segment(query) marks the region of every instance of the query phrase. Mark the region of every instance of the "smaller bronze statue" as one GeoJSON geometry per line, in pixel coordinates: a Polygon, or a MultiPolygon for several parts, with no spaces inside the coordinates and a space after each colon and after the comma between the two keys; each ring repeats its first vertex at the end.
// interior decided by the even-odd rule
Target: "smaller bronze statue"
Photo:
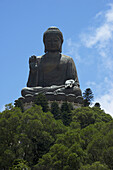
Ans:
{"type": "Polygon", "coordinates": [[[58,28],[54,27],[51,27],[44,33],[43,40],[45,47],[45,54],[41,56],[35,57],[37,56],[31,56],[29,59],[29,68],[30,68],[28,81],[27,83],[27,87],[23,88],[21,92],[23,97],[32,96],[42,93],[46,95],[47,96],[54,96],[54,100],[56,100],[57,96],[64,96],[64,98],[67,96],[73,96],[75,100],[76,98],[82,99],[82,94],[81,92],[77,74],[76,68],[72,58],[68,56],[61,54],[62,50],[63,37],[62,33],[58,28]]]}

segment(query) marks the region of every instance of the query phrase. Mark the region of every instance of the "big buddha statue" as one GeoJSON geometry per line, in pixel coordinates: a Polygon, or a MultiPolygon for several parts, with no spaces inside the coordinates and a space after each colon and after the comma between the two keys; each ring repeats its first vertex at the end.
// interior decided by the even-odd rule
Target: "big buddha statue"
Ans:
{"type": "Polygon", "coordinates": [[[45,47],[45,54],[41,56],[34,56],[34,55],[29,58],[29,76],[27,84],[27,87],[23,88],[21,92],[22,96],[25,98],[29,96],[35,96],[39,94],[39,93],[43,93],[45,95],[50,97],[48,98],[55,100],[60,96],[61,96],[59,100],[63,98],[63,100],[67,100],[68,102],[68,98],[73,98],[72,101],[79,99],[78,102],[80,103],[82,98],[82,94],[80,88],[77,72],[74,62],[72,58],[61,53],[62,52],[63,36],[61,31],[56,27],[49,27],[43,36],[43,40],[45,47]]]}

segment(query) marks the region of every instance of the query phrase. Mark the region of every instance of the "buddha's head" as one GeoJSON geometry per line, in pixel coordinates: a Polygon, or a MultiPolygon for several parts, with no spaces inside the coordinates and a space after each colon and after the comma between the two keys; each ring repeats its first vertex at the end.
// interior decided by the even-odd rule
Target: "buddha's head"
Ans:
{"type": "Polygon", "coordinates": [[[45,47],[45,52],[60,52],[61,54],[62,50],[63,36],[61,31],[56,27],[52,27],[48,28],[46,32],[45,32],[43,36],[43,40],[45,47]]]}

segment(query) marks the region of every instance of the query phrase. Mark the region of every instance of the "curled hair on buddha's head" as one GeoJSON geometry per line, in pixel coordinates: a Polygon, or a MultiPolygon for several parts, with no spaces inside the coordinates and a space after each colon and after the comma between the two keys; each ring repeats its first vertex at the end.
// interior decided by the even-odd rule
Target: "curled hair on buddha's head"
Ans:
{"type": "MultiPolygon", "coordinates": [[[[45,39],[49,36],[47,35],[54,34],[60,38],[61,40],[61,46],[59,50],[59,52],[62,52],[62,47],[63,39],[63,35],[61,31],[56,27],[51,27],[47,29],[48,30],[44,32],[43,38],[44,46],[45,44],[45,39]]],[[[46,46],[45,48],[45,52],[47,52],[46,46]]]]}

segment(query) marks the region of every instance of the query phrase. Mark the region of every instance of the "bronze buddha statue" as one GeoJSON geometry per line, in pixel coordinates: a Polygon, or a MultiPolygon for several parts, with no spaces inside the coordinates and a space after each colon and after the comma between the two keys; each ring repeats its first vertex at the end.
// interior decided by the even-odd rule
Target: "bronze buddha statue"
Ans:
{"type": "Polygon", "coordinates": [[[71,95],[75,97],[73,98],[81,98],[82,94],[81,92],[77,74],[77,71],[73,60],[71,57],[61,54],[62,50],[63,36],[61,31],[56,27],[49,27],[43,36],[43,40],[45,47],[45,54],[41,56],[35,57],[37,56],[31,56],[29,59],[29,68],[30,68],[28,81],[27,83],[27,87],[23,88],[21,92],[22,96],[24,97],[38,95],[36,94],[42,93],[46,95],[51,95],[56,96],[60,94],[64,96],[68,96],[71,95]]]}

